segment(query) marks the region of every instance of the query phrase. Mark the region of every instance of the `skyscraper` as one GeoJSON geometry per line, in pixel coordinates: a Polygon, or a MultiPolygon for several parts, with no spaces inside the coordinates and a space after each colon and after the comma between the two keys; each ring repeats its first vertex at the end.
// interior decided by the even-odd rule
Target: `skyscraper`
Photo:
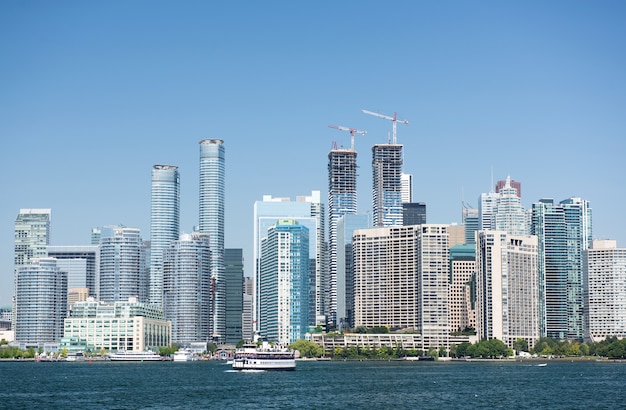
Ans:
{"type": "Polygon", "coordinates": [[[522,195],[521,186],[521,182],[516,181],[509,178],[505,179],[507,180],[501,180],[497,181],[495,188],[495,192],[498,193],[506,186],[508,181],[509,186],[515,189],[516,190],[516,194],[520,199],[522,195]]]}
{"type": "Polygon", "coordinates": [[[212,337],[218,342],[222,342],[225,336],[226,318],[226,310],[225,299],[226,285],[223,277],[224,273],[224,232],[225,210],[225,152],[223,140],[219,139],[205,139],[200,142],[200,179],[199,202],[199,231],[210,235],[210,243],[212,263],[212,277],[214,293],[214,299],[211,328],[212,337]]]}
{"type": "Polygon", "coordinates": [[[329,180],[328,197],[329,230],[328,241],[328,271],[327,296],[324,307],[324,313],[327,317],[328,324],[333,327],[337,324],[337,249],[338,245],[337,228],[338,219],[345,215],[357,213],[357,152],[352,148],[350,149],[332,149],[328,155],[328,176],[329,180]]]}
{"type": "Polygon", "coordinates": [[[208,234],[196,232],[190,234],[181,234],[179,240],[171,242],[169,246],[163,250],[163,311],[166,319],[172,322],[172,342],[182,345],[187,345],[194,342],[206,342],[210,340],[211,274],[211,262],[210,239],[208,234]]]}
{"type": "Polygon", "coordinates": [[[309,273],[310,310],[309,315],[310,325],[325,324],[324,309],[328,289],[326,285],[328,281],[327,254],[324,235],[325,229],[324,209],[321,199],[320,191],[312,191],[310,196],[297,196],[295,202],[288,198],[273,197],[265,194],[262,201],[256,201],[254,205],[254,238],[253,253],[256,283],[254,305],[255,303],[255,321],[259,316],[259,292],[261,245],[262,239],[267,236],[268,229],[282,219],[294,219],[309,229],[309,251],[311,267],[309,273]]]}
{"type": "Polygon", "coordinates": [[[100,251],[100,292],[99,297],[101,301],[106,302],[127,301],[129,297],[137,297],[141,303],[147,299],[147,287],[146,250],[138,228],[130,228],[122,226],[110,226],[101,228],[100,251]]]}
{"type": "Polygon", "coordinates": [[[151,210],[150,264],[149,291],[149,302],[162,306],[163,288],[163,278],[162,251],[169,246],[172,241],[177,240],[179,236],[180,212],[180,195],[178,167],[169,165],[154,165],[152,169],[151,210]]]}
{"type": "Polygon", "coordinates": [[[583,276],[583,251],[588,248],[592,238],[592,227],[591,210],[588,201],[577,198],[571,198],[555,205],[553,199],[543,199],[532,205],[532,213],[531,234],[537,235],[539,243],[539,271],[541,307],[541,334],[551,338],[581,340],[584,336],[584,324],[583,276]]]}
{"type": "Polygon", "coordinates": [[[418,202],[414,203],[402,203],[402,217],[403,225],[417,225],[426,224],[426,203],[422,202],[418,202]]]}
{"type": "Polygon", "coordinates": [[[15,302],[16,307],[15,326],[15,339],[19,342],[29,346],[42,345],[47,342],[56,343],[63,335],[63,321],[66,316],[67,308],[67,273],[60,270],[57,266],[55,258],[33,258],[29,264],[17,266],[15,302]]]}
{"type": "Polygon", "coordinates": [[[401,199],[402,203],[409,203],[413,202],[413,174],[407,174],[403,173],[401,176],[401,199]]]}
{"type": "Polygon", "coordinates": [[[465,227],[465,244],[475,244],[475,232],[479,230],[480,221],[479,220],[479,210],[470,206],[470,205],[462,201],[462,223],[465,227]]]}
{"type": "Polygon", "coordinates": [[[372,163],[373,177],[372,200],[373,224],[376,227],[400,226],[403,224],[402,203],[402,192],[403,146],[400,144],[375,144],[372,148],[372,163]]]}
{"type": "Polygon", "coordinates": [[[526,214],[523,206],[515,188],[511,184],[510,176],[499,190],[495,197],[495,203],[492,210],[493,214],[492,221],[492,229],[504,231],[511,235],[527,235],[529,232],[529,227],[526,220],[526,214]]]}
{"type": "Polygon", "coordinates": [[[267,237],[263,239],[260,266],[260,315],[259,322],[261,334],[283,345],[287,345],[299,339],[303,338],[308,331],[309,322],[308,313],[309,293],[308,289],[309,281],[309,229],[293,220],[287,220],[279,221],[267,231],[267,237]]]}
{"type": "Polygon", "coordinates": [[[47,252],[49,257],[57,259],[57,267],[61,270],[67,272],[68,280],[68,289],[77,288],[89,288],[88,294],[92,296],[97,296],[99,285],[98,281],[99,275],[99,260],[100,254],[98,245],[84,245],[82,246],[47,246],[47,252]]]}
{"type": "Polygon", "coordinates": [[[224,257],[225,265],[226,297],[226,315],[225,342],[229,344],[237,344],[242,338],[243,293],[242,288],[244,270],[243,259],[243,249],[226,248],[224,257]]]}
{"type": "Polygon", "coordinates": [[[613,336],[620,338],[626,338],[626,290],[624,286],[626,282],[626,248],[617,248],[616,240],[593,240],[591,247],[583,252],[585,272],[584,280],[585,320],[585,340],[597,342],[613,336]]]}
{"type": "Polygon", "coordinates": [[[531,349],[539,336],[539,289],[537,236],[528,236],[510,235],[502,231],[487,230],[478,232],[476,264],[476,310],[477,334],[481,340],[496,338],[503,341],[511,349],[517,339],[525,339],[531,349]]]}
{"type": "Polygon", "coordinates": [[[462,244],[450,247],[450,297],[449,295],[450,329],[451,332],[462,331],[468,328],[476,329],[475,299],[474,301],[475,289],[474,285],[475,281],[474,274],[476,270],[476,250],[474,244],[462,244]]]}

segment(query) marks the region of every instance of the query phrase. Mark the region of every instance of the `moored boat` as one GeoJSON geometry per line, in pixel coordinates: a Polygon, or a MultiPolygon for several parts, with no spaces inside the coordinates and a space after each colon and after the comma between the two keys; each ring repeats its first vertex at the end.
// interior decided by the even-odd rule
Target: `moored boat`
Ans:
{"type": "Polygon", "coordinates": [[[116,353],[108,354],[108,358],[112,361],[159,361],[163,360],[163,357],[156,353],[152,351],[142,351],[138,352],[121,350],[116,353]]]}

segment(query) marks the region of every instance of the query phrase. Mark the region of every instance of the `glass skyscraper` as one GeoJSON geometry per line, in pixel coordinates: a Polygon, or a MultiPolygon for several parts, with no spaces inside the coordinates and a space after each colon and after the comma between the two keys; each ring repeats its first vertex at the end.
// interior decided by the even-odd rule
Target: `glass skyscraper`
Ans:
{"type": "Polygon", "coordinates": [[[47,342],[57,342],[63,335],[63,321],[66,316],[67,308],[67,273],[60,270],[57,266],[57,260],[53,258],[34,258],[30,263],[17,267],[15,302],[16,307],[15,324],[15,340],[26,345],[42,345],[47,342]]]}
{"type": "Polygon", "coordinates": [[[338,221],[342,216],[357,213],[357,153],[353,148],[347,149],[332,149],[328,155],[328,176],[329,180],[328,199],[329,228],[328,245],[328,289],[324,309],[328,324],[333,328],[337,323],[337,254],[340,243],[337,233],[337,227],[338,221]]]}
{"type": "Polygon", "coordinates": [[[172,241],[168,247],[163,250],[163,310],[166,319],[172,321],[172,342],[185,346],[195,342],[206,342],[210,340],[211,284],[211,262],[210,239],[208,234],[195,232],[191,234],[181,234],[179,240],[172,241]]]}
{"type": "Polygon", "coordinates": [[[225,152],[223,140],[219,139],[205,139],[200,142],[200,178],[199,201],[199,231],[209,234],[212,264],[211,272],[214,292],[214,300],[213,309],[211,313],[212,321],[210,325],[213,339],[219,342],[224,341],[226,322],[226,284],[224,278],[224,229],[225,207],[225,152]]]}
{"type": "Polygon", "coordinates": [[[85,245],[81,246],[48,246],[47,250],[48,256],[57,259],[57,266],[68,274],[68,289],[77,288],[85,288],[89,289],[88,294],[94,296],[98,294],[99,260],[99,247],[95,245],[85,245]]]}
{"type": "Polygon", "coordinates": [[[292,219],[279,221],[267,231],[267,237],[263,239],[261,247],[260,276],[260,311],[259,326],[262,335],[284,346],[304,337],[308,331],[309,321],[309,296],[309,229],[292,219]]]}
{"type": "Polygon", "coordinates": [[[372,163],[373,177],[372,200],[373,226],[378,227],[403,226],[402,196],[403,146],[400,144],[377,144],[372,147],[372,163]]]}
{"type": "Polygon", "coordinates": [[[99,301],[108,302],[127,301],[129,297],[138,297],[140,302],[145,302],[147,295],[147,273],[145,256],[146,250],[138,228],[131,228],[120,226],[111,226],[101,228],[100,251],[100,286],[99,301]]]}
{"type": "Polygon", "coordinates": [[[14,260],[15,268],[30,263],[31,259],[47,257],[47,247],[50,241],[50,233],[51,209],[21,209],[16,219],[15,224],[14,260]]]}
{"type": "Polygon", "coordinates": [[[224,257],[225,265],[226,295],[226,323],[225,342],[229,344],[237,344],[242,338],[243,291],[242,289],[244,268],[243,261],[243,250],[238,248],[226,248],[224,257]]]}
{"type": "Polygon", "coordinates": [[[163,278],[162,255],[163,250],[169,246],[171,242],[177,240],[179,236],[180,212],[180,185],[178,167],[169,165],[154,165],[152,171],[151,204],[151,222],[150,255],[149,298],[150,303],[161,305],[163,294],[163,278]]]}

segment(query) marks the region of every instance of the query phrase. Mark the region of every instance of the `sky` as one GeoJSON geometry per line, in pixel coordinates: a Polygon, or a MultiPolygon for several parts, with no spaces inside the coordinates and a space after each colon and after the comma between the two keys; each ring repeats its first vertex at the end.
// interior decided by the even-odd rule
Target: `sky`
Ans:
{"type": "Polygon", "coordinates": [[[522,203],[527,207],[541,198],[565,199],[574,196],[589,200],[593,211],[593,232],[595,238],[616,239],[619,247],[626,247],[626,159],[626,3],[622,1],[369,1],[351,2],[231,1],[0,1],[0,306],[9,305],[13,291],[13,247],[15,219],[21,208],[52,208],[51,245],[89,245],[92,227],[121,224],[140,228],[144,239],[150,238],[150,184],[153,164],[178,165],[181,176],[181,230],[189,233],[198,222],[199,141],[206,138],[223,138],[226,152],[226,247],[244,248],[245,276],[252,276],[253,204],[264,195],[295,198],[319,190],[327,197],[327,156],[333,142],[348,147],[351,135],[328,127],[331,123],[367,131],[367,135],[357,135],[359,211],[371,211],[371,145],[387,142],[392,122],[361,113],[364,109],[409,120],[409,126],[398,125],[397,142],[404,145],[404,172],[414,174],[414,201],[426,202],[428,223],[461,223],[461,200],[476,207],[479,194],[492,190],[492,181],[509,177],[522,183],[522,203]]]}

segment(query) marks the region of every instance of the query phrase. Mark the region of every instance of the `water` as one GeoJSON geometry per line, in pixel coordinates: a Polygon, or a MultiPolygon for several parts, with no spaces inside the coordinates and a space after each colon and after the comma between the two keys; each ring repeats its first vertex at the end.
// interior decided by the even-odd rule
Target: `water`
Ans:
{"type": "Polygon", "coordinates": [[[223,363],[202,361],[181,363],[168,362],[144,363],[81,362],[71,363],[0,362],[0,409],[207,409],[262,409],[293,408],[328,409],[351,408],[355,409],[406,408],[435,409],[443,408],[524,409],[550,408],[555,409],[621,408],[626,405],[626,364],[589,362],[549,362],[544,368],[528,362],[298,362],[296,372],[267,372],[251,373],[235,372],[223,363]]]}

